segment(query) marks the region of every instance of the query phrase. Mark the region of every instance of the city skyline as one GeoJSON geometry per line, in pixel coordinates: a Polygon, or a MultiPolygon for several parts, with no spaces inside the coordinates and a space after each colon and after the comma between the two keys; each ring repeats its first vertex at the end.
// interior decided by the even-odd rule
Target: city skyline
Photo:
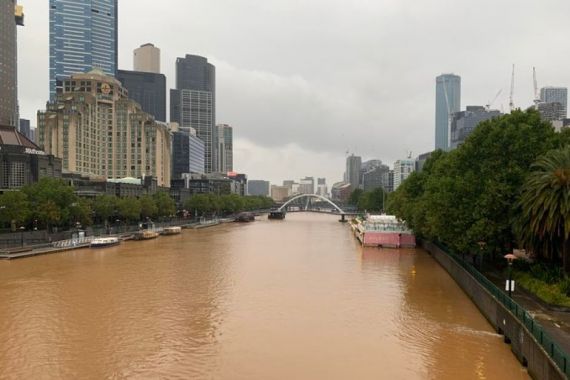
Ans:
{"type": "MultiPolygon", "coordinates": [[[[320,1],[299,10],[286,2],[258,5],[257,13],[265,16],[254,20],[249,28],[219,28],[227,21],[247,18],[248,1],[238,2],[221,10],[219,4],[175,1],[169,6],[176,11],[168,22],[173,28],[144,28],[148,22],[156,23],[150,1],[123,1],[119,13],[119,69],[132,70],[132,50],[149,41],[162,49],[161,67],[167,78],[167,88],[175,88],[174,66],[176,57],[193,54],[206,56],[217,68],[217,122],[235,125],[235,170],[248,173],[251,178],[262,178],[275,182],[284,177],[300,178],[308,174],[325,176],[330,184],[342,179],[346,150],[367,158],[379,158],[390,165],[412,151],[414,156],[431,150],[434,145],[434,103],[433,78],[443,72],[454,72],[462,77],[462,105],[485,105],[501,87],[503,91],[495,106],[507,109],[511,64],[516,62],[515,105],[525,108],[532,104],[532,66],[537,66],[539,86],[569,86],[570,74],[564,67],[564,52],[553,47],[560,46],[556,39],[570,30],[561,17],[570,11],[570,4],[556,0],[547,10],[529,1],[508,14],[509,2],[502,4],[488,2],[478,5],[454,4],[456,14],[482,13],[486,3],[499,9],[491,15],[484,13],[488,26],[484,32],[477,28],[474,16],[466,23],[445,18],[445,3],[440,1],[411,9],[391,1],[347,6],[355,21],[344,21],[340,4],[328,3],[325,12],[320,1]],[[275,10],[292,10],[298,18],[298,23],[286,36],[277,29],[286,13],[275,10]],[[554,40],[538,42],[547,15],[553,31],[554,40]],[[307,37],[305,31],[319,13],[323,26],[307,37]],[[349,40],[342,36],[343,27],[352,27],[352,22],[361,26],[349,40]],[[391,41],[390,34],[404,31],[406,46],[391,41]],[[459,46],[455,40],[473,40],[477,34],[484,44],[459,46]],[[419,63],[414,57],[433,49],[432,59],[419,63]],[[532,18],[538,21],[523,29],[518,20],[532,18]],[[420,27],[410,31],[401,20],[417,22],[420,27]],[[203,20],[219,14],[220,23],[210,25],[203,20]],[[418,31],[423,28],[431,28],[433,33],[427,37],[418,31]],[[205,15],[209,17],[191,17],[191,22],[185,22],[188,14],[205,15]],[[485,57],[477,66],[471,62],[478,57],[485,57]],[[192,39],[181,41],[180,35],[192,35],[192,39]],[[432,28],[444,20],[446,28],[432,28]],[[247,44],[236,45],[235,40],[247,40],[247,44]],[[526,49],[533,42],[537,43],[534,49],[526,49]],[[132,17],[142,22],[128,23],[132,17]],[[509,39],[501,35],[507,29],[509,39]],[[447,33],[455,27],[458,33],[447,33]],[[340,28],[326,27],[340,24],[340,28]]],[[[20,115],[36,126],[35,112],[45,107],[49,74],[48,3],[37,0],[19,2],[25,7],[27,26],[19,30],[20,115]]]]}

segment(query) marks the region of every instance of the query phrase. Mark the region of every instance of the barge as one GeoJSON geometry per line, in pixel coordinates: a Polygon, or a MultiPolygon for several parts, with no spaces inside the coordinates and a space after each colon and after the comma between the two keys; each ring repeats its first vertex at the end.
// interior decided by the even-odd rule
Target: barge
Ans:
{"type": "Polygon", "coordinates": [[[404,222],[400,221],[394,215],[369,215],[354,219],[351,224],[351,227],[355,236],[363,246],[368,247],[407,248],[414,248],[416,244],[415,236],[412,231],[408,229],[404,222]]]}

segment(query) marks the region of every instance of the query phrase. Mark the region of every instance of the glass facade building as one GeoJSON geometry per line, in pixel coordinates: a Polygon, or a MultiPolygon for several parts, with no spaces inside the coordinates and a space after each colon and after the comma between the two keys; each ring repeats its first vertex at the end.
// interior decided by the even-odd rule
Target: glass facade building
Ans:
{"type": "MultiPolygon", "coordinates": [[[[554,112],[554,120],[561,120],[567,118],[567,97],[568,91],[566,87],[545,87],[540,89],[540,99],[542,103],[559,103],[560,105],[558,112],[554,112]]],[[[550,108],[556,108],[555,106],[550,108]]]]}
{"type": "Polygon", "coordinates": [[[170,121],[178,123],[181,128],[195,128],[197,136],[205,143],[205,173],[217,172],[219,167],[217,156],[218,130],[215,123],[215,67],[203,57],[194,55],[187,55],[183,58],[178,58],[176,62],[176,89],[170,90],[170,121]]]}
{"type": "Polygon", "coordinates": [[[436,104],[435,127],[435,149],[449,150],[450,146],[450,122],[449,115],[460,111],[461,104],[461,78],[453,74],[442,74],[436,78],[436,104]]]}
{"type": "Polygon", "coordinates": [[[134,71],[118,70],[117,78],[128,91],[129,98],[138,102],[144,111],[154,116],[156,120],[166,122],[166,77],[162,74],[134,71]]]}
{"type": "Polygon", "coordinates": [[[195,174],[204,174],[205,170],[205,158],[204,154],[205,150],[204,143],[201,139],[197,137],[194,130],[190,128],[181,128],[181,130],[173,134],[173,146],[172,150],[173,154],[172,167],[172,178],[176,180],[182,178],[182,175],[186,173],[195,174]]]}
{"type": "Polygon", "coordinates": [[[2,0],[0,3],[0,125],[18,127],[17,75],[17,34],[16,25],[23,25],[23,12],[21,7],[17,5],[16,0],[2,0]]]}
{"type": "Polygon", "coordinates": [[[109,75],[115,76],[117,70],[118,54],[118,0],[50,0],[49,29],[50,61],[50,98],[53,100],[57,91],[61,86],[63,79],[67,78],[73,74],[88,72],[95,68],[99,69],[109,75]]]}

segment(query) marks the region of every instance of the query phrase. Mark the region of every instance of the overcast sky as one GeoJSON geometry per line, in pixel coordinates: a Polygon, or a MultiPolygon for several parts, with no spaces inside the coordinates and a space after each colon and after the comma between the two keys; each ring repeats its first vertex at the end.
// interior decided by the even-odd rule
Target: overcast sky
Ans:
{"type": "MultiPolygon", "coordinates": [[[[169,89],[174,87],[174,60],[188,53],[206,56],[217,67],[217,122],[234,125],[234,168],[254,179],[266,179],[274,183],[306,176],[326,177],[329,185],[341,179],[347,150],[366,159],[378,158],[390,165],[411,151],[414,157],[434,147],[435,77],[443,72],[452,72],[462,77],[462,110],[467,105],[484,105],[502,88],[502,95],[493,106],[507,110],[512,63],[516,63],[515,105],[525,107],[533,103],[532,67],[537,66],[539,86],[554,85],[567,86],[570,82],[570,21],[570,0],[410,0],[162,0],[119,0],[119,68],[132,70],[132,50],[149,41],[161,49],[162,72],[167,76],[169,89]]],[[[19,29],[19,93],[21,117],[31,119],[36,126],[36,110],[44,108],[48,95],[48,0],[18,0],[25,8],[25,27],[19,29]]]]}

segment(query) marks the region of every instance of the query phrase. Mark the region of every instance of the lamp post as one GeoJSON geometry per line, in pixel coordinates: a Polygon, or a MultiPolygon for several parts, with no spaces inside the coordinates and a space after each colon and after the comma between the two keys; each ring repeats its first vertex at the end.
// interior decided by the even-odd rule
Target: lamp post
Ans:
{"type": "Polygon", "coordinates": [[[511,253],[508,254],[503,257],[508,260],[508,278],[506,284],[506,289],[510,298],[512,297],[512,292],[514,289],[514,282],[512,279],[512,262],[518,258],[513,254],[511,253]]]}
{"type": "Polygon", "coordinates": [[[482,265],[483,251],[486,245],[486,242],[482,241],[480,241],[476,244],[478,244],[480,248],[478,255],[478,263],[479,269],[481,272],[482,268],[482,265]]]}

